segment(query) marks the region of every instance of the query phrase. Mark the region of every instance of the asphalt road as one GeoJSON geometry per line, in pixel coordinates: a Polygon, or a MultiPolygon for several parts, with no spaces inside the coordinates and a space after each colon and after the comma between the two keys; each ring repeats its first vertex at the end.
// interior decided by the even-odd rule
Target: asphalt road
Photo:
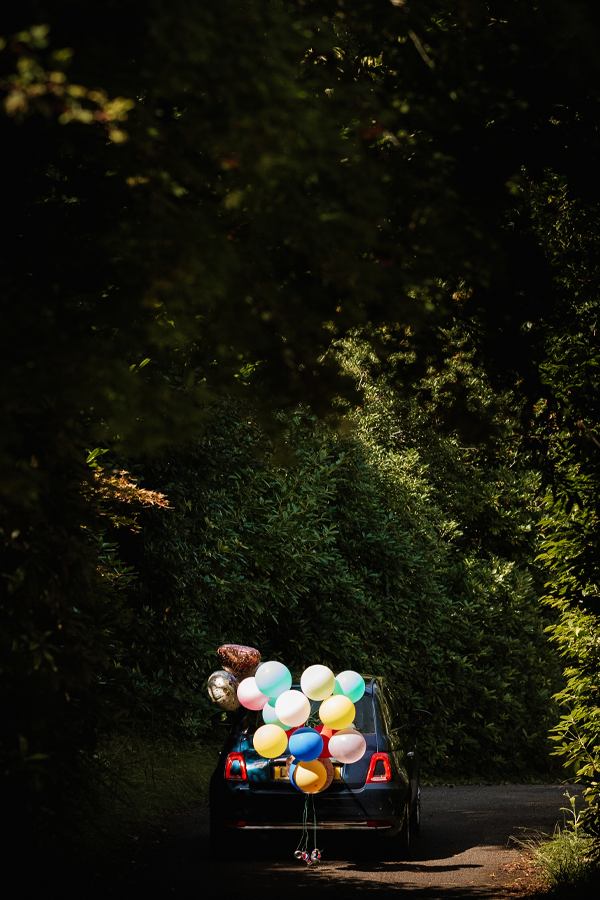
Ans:
{"type": "MultiPolygon", "coordinates": [[[[283,900],[324,896],[349,897],[371,891],[384,896],[404,891],[413,900],[473,898],[495,898],[503,895],[500,887],[513,879],[502,867],[520,857],[510,836],[521,839],[539,831],[550,834],[565,817],[560,808],[568,804],[564,792],[581,793],[576,786],[549,785],[500,785],[423,788],[421,836],[413,843],[409,860],[392,861],[385,838],[368,834],[374,840],[366,845],[364,835],[325,831],[318,833],[318,846],[323,849],[323,861],[309,868],[292,856],[299,838],[294,832],[241,834],[233,831],[223,861],[211,858],[208,839],[208,810],[200,809],[169,817],[142,845],[138,836],[132,835],[130,860],[123,859],[119,871],[106,881],[101,872],[94,879],[101,895],[132,900],[174,896],[188,900],[283,900]]],[[[92,884],[89,891],[82,885],[84,895],[95,895],[92,884]]]]}

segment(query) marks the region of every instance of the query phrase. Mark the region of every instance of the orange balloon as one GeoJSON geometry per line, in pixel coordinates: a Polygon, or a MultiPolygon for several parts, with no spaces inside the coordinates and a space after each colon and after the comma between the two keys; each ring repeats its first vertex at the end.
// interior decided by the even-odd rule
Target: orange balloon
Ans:
{"type": "Polygon", "coordinates": [[[306,793],[315,793],[319,791],[324,787],[327,780],[327,771],[324,765],[318,760],[308,761],[310,762],[298,761],[293,775],[295,783],[300,790],[306,793]]]}

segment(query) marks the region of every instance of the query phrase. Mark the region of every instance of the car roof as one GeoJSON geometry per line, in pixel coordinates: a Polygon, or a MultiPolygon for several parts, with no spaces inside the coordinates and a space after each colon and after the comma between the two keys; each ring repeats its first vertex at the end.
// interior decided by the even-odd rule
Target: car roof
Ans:
{"type": "MultiPolygon", "coordinates": [[[[362,678],[364,679],[368,686],[373,684],[376,681],[381,681],[383,676],[375,676],[371,674],[366,674],[360,673],[362,678]]],[[[292,676],[293,684],[299,684],[304,670],[302,671],[292,671],[292,676]]]]}
{"type": "MultiPolygon", "coordinates": [[[[381,683],[382,679],[381,677],[368,675],[362,675],[366,683],[365,687],[366,693],[372,693],[374,685],[381,683]]],[[[292,689],[297,689],[301,690],[300,676],[292,675],[292,689]]]]}

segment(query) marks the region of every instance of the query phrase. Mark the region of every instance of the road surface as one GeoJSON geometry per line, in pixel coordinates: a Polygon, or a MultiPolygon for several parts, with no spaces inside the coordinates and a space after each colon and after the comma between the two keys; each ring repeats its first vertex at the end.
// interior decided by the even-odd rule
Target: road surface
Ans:
{"type": "Polygon", "coordinates": [[[241,834],[233,831],[224,861],[211,858],[208,837],[208,810],[200,809],[167,817],[150,836],[132,835],[130,859],[123,858],[118,870],[107,878],[104,873],[92,876],[101,896],[139,900],[157,897],[191,900],[277,900],[362,897],[367,890],[379,896],[403,896],[415,900],[502,897],[501,885],[511,882],[512,876],[502,867],[520,857],[510,836],[521,839],[539,831],[549,834],[565,819],[559,808],[568,805],[564,791],[581,794],[580,787],[559,785],[498,785],[484,786],[423,787],[421,836],[413,843],[409,860],[393,861],[383,838],[375,846],[366,847],[364,837],[346,832],[318,832],[318,846],[324,850],[322,862],[309,868],[293,856],[299,838],[294,832],[241,834]]]}

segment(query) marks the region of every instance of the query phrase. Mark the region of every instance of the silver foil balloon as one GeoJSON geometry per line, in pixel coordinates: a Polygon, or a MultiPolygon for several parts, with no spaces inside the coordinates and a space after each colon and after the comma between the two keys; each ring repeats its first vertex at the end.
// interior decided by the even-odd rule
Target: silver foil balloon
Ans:
{"type": "Polygon", "coordinates": [[[211,701],[226,711],[235,711],[240,705],[237,695],[237,680],[233,675],[223,670],[217,670],[210,675],[207,682],[207,689],[211,701]]]}

